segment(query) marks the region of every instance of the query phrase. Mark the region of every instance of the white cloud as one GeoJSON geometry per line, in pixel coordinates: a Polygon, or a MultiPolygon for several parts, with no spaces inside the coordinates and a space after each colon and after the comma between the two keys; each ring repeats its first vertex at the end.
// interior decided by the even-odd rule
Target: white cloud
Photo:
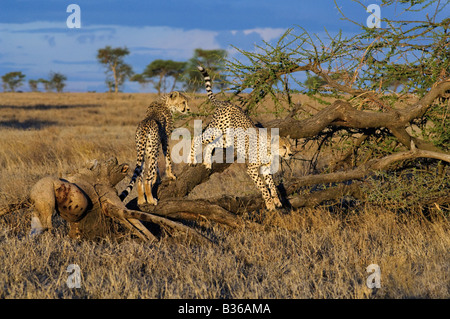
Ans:
{"type": "Polygon", "coordinates": [[[256,28],[252,29],[248,29],[243,31],[245,35],[252,34],[250,33],[255,33],[259,34],[262,39],[267,42],[280,37],[286,30],[287,29],[279,28],[256,28]]]}

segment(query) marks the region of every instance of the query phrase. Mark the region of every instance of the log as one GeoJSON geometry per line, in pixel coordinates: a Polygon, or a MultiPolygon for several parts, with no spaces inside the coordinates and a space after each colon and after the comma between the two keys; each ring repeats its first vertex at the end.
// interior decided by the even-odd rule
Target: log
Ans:
{"type": "Polygon", "coordinates": [[[196,186],[208,180],[212,174],[222,172],[231,165],[224,160],[223,163],[213,163],[211,170],[206,169],[204,165],[198,164],[192,166],[186,165],[180,174],[178,174],[176,181],[166,180],[164,181],[158,186],[157,197],[160,200],[177,198],[181,198],[189,194],[192,189],[196,186]]]}
{"type": "Polygon", "coordinates": [[[140,208],[143,210],[156,215],[176,219],[197,221],[200,219],[207,221],[213,221],[233,227],[238,227],[239,225],[236,216],[220,206],[207,200],[197,199],[198,200],[176,199],[165,199],[158,202],[157,206],[149,205],[140,208]]]}

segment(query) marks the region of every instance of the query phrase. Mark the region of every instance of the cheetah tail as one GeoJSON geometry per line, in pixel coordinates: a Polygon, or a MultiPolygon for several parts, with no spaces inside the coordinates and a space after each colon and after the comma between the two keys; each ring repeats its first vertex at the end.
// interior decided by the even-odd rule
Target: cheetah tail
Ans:
{"type": "Polygon", "coordinates": [[[143,165],[136,165],[136,167],[134,171],[134,173],[130,182],[126,189],[119,195],[119,197],[121,200],[122,201],[127,197],[132,190],[137,179],[142,173],[143,169],[143,165]]]}
{"type": "Polygon", "coordinates": [[[203,77],[205,82],[205,86],[208,97],[212,102],[216,102],[212,89],[212,82],[211,78],[206,70],[206,69],[201,66],[196,67],[198,68],[198,69],[201,73],[203,77]]]}

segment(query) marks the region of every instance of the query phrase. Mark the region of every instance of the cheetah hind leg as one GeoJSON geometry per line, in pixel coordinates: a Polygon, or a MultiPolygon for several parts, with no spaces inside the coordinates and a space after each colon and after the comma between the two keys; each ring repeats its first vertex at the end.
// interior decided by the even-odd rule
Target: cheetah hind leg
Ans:
{"type": "MultiPolygon", "coordinates": [[[[171,158],[170,149],[167,139],[167,135],[164,135],[163,139],[162,140],[162,148],[165,159],[166,169],[166,175],[169,179],[174,180],[176,180],[176,176],[173,174],[172,167],[172,162],[171,158]]],[[[157,171],[159,177],[159,170],[158,172],[157,171]]]]}
{"type": "Polygon", "coordinates": [[[274,211],[276,210],[274,201],[269,192],[264,182],[259,175],[258,167],[252,166],[248,166],[247,168],[247,172],[248,174],[254,182],[257,188],[261,191],[263,199],[264,199],[266,207],[269,211],[274,211]]]}
{"type": "Polygon", "coordinates": [[[153,205],[157,205],[157,199],[154,198],[152,193],[153,187],[154,186],[155,186],[158,179],[158,171],[157,158],[158,154],[156,152],[155,156],[153,156],[149,157],[147,161],[146,160],[147,166],[146,175],[144,183],[144,187],[146,199],[146,202],[153,205]]]}
{"type": "Polygon", "coordinates": [[[138,201],[138,206],[140,206],[148,204],[156,205],[157,204],[157,200],[153,197],[152,192],[152,185],[151,181],[147,180],[143,180],[142,176],[140,176],[137,183],[138,201]]]}
{"type": "Polygon", "coordinates": [[[145,197],[145,189],[143,180],[142,176],[139,176],[137,183],[138,201],[138,206],[143,205],[147,203],[145,197]]]}

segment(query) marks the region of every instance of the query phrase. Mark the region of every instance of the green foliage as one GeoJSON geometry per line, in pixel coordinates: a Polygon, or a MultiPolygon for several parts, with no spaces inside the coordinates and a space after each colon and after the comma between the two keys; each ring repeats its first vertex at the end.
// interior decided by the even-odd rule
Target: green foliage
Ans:
{"type": "Polygon", "coordinates": [[[173,77],[173,82],[170,91],[174,90],[178,80],[180,79],[186,68],[187,62],[179,62],[171,60],[165,60],[157,59],[148,64],[142,74],[136,74],[129,80],[138,82],[144,85],[151,82],[157,90],[159,95],[162,92],[167,92],[167,82],[166,84],[167,77],[173,77]],[[154,77],[158,79],[157,81],[154,81],[154,77]]]}
{"type": "MultiPolygon", "coordinates": [[[[288,29],[275,44],[264,42],[253,51],[235,49],[245,58],[241,61],[235,60],[227,62],[228,72],[232,74],[234,79],[229,87],[237,94],[251,90],[251,95],[244,106],[249,109],[256,108],[258,103],[267,96],[277,99],[285,97],[285,102],[289,102],[290,87],[294,84],[300,88],[299,92],[308,94],[313,93],[320,95],[333,95],[359,102],[367,98],[367,92],[378,95],[378,99],[390,91],[396,91],[423,96],[433,84],[449,76],[450,72],[450,47],[449,43],[450,19],[437,14],[449,8],[449,1],[422,0],[417,1],[382,1],[383,12],[388,11],[387,7],[391,6],[408,14],[408,20],[399,20],[406,15],[397,14],[395,19],[383,17],[382,22],[385,27],[372,29],[363,24],[351,20],[341,11],[343,18],[360,26],[361,32],[355,36],[344,37],[341,32],[331,36],[325,29],[326,37],[310,34],[301,27],[288,29]]],[[[398,100],[389,100],[391,107],[398,100]]],[[[365,4],[359,1],[354,1],[364,8],[365,4]]]]}
{"type": "Polygon", "coordinates": [[[40,78],[38,80],[30,79],[28,82],[30,88],[32,92],[36,92],[39,91],[39,87],[38,89],[39,84],[43,84],[45,92],[51,92],[52,90],[56,90],[56,92],[62,92],[64,88],[66,85],[65,81],[68,80],[66,76],[60,73],[56,72],[51,72],[48,79],[40,78]]]}
{"type": "Polygon", "coordinates": [[[56,90],[58,92],[62,92],[64,87],[65,87],[65,82],[67,79],[68,78],[64,75],[60,73],[53,72],[51,73],[50,74],[50,86],[56,90]]]}
{"type": "Polygon", "coordinates": [[[439,104],[435,104],[429,111],[424,118],[423,137],[432,143],[439,148],[446,151],[450,151],[450,106],[446,105],[439,104]]]}
{"type": "MultiPolygon", "coordinates": [[[[438,176],[434,170],[412,168],[399,172],[379,172],[364,186],[365,191],[368,195],[367,199],[367,203],[380,206],[388,209],[392,211],[407,211],[412,207],[421,207],[434,202],[439,198],[445,198],[448,194],[448,190],[450,186],[450,177],[448,172],[438,176]]],[[[447,213],[449,212],[447,207],[447,213]]]]}
{"type": "MultiPolygon", "coordinates": [[[[292,27],[282,35],[274,45],[264,41],[262,45],[257,46],[256,50],[249,52],[235,48],[247,61],[243,59],[228,61],[227,66],[228,71],[234,80],[230,85],[231,89],[237,94],[251,90],[251,94],[245,103],[245,107],[249,110],[256,110],[258,103],[268,96],[272,98],[275,104],[281,104],[286,101],[292,107],[291,92],[290,87],[294,84],[300,87],[299,93],[310,93],[313,80],[318,84],[321,76],[313,67],[318,63],[329,63],[344,53],[341,32],[331,41],[330,52],[325,51],[319,52],[316,46],[317,42],[324,44],[318,36],[310,36],[304,29],[300,28],[301,33],[296,35],[292,27]],[[305,81],[298,78],[298,72],[303,72],[304,70],[315,74],[305,81]]],[[[316,89],[317,93],[322,93],[318,85],[316,89]]]]}
{"type": "Polygon", "coordinates": [[[21,86],[22,85],[25,78],[25,76],[22,72],[18,71],[13,71],[15,72],[10,72],[2,76],[3,86],[3,90],[6,92],[8,90],[12,92],[15,92],[17,88],[21,86]]]}
{"type": "Polygon", "coordinates": [[[194,52],[194,55],[187,63],[186,69],[183,75],[183,79],[185,83],[185,87],[187,91],[196,92],[204,88],[203,79],[197,68],[198,65],[201,65],[207,69],[213,81],[213,87],[223,90],[227,86],[226,77],[222,72],[225,70],[225,59],[227,56],[226,50],[219,49],[217,50],[206,50],[197,48],[194,52]]]}
{"type": "Polygon", "coordinates": [[[28,82],[30,88],[32,92],[38,92],[38,87],[39,81],[37,80],[30,79],[28,82]]]}

